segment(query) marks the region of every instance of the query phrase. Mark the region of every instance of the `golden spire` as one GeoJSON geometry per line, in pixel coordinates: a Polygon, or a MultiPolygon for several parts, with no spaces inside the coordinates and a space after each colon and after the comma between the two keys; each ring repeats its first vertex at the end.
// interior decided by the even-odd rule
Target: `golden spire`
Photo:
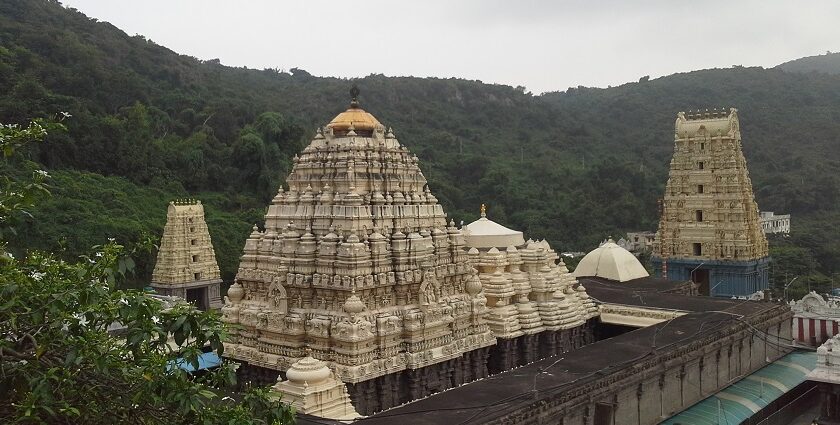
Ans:
{"type": "Polygon", "coordinates": [[[486,216],[486,205],[482,203],[480,209],[481,217],[485,218],[486,216]]]}
{"type": "Polygon", "coordinates": [[[360,91],[355,85],[350,89],[351,101],[349,108],[335,117],[327,126],[335,131],[344,132],[348,132],[352,129],[355,132],[361,134],[360,132],[372,132],[376,127],[381,125],[375,117],[362,109],[359,104],[358,98],[360,91]]]}

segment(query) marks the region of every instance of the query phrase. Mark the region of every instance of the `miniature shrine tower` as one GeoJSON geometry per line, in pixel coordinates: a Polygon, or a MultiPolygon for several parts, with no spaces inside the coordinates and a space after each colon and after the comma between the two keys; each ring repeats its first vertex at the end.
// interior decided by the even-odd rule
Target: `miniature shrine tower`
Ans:
{"type": "Polygon", "coordinates": [[[593,341],[592,328],[586,323],[598,315],[597,307],[563,262],[546,241],[525,240],[522,232],[507,228],[487,218],[486,207],[482,203],[480,219],[462,227],[470,263],[478,270],[489,310],[485,318],[498,341],[491,351],[489,366],[492,372],[498,372],[575,349],[593,341]]]}
{"type": "Polygon", "coordinates": [[[673,280],[690,280],[697,284],[701,294],[717,296],[745,296],[768,288],[768,244],[759,221],[759,213],[742,149],[737,109],[733,108],[728,111],[699,112],[692,114],[679,113],[675,125],[675,146],[662,206],[662,211],[652,261],[657,275],[673,280]]]}

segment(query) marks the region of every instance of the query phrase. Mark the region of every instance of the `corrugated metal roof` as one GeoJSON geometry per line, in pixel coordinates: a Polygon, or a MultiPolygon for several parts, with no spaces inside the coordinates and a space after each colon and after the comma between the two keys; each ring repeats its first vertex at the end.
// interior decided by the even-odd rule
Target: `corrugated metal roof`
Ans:
{"type": "Polygon", "coordinates": [[[722,424],[733,425],[741,423],[784,394],[806,380],[807,373],[814,369],[816,364],[816,352],[795,351],[745,377],[712,396],[709,397],[661,423],[668,425],[715,425],[722,424]]]}

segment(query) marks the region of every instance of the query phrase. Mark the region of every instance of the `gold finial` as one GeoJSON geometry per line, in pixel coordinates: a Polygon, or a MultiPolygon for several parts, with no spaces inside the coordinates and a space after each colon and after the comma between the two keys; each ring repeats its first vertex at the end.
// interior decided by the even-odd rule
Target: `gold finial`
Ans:
{"type": "Polygon", "coordinates": [[[481,217],[486,217],[486,205],[482,203],[480,209],[481,217]]]}

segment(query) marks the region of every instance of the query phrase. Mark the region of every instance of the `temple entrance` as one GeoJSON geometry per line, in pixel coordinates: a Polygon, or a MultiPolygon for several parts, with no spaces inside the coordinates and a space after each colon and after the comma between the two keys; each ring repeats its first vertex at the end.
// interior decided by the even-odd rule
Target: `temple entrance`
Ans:
{"type": "Polygon", "coordinates": [[[199,288],[186,289],[186,301],[194,305],[198,309],[204,311],[208,310],[208,296],[206,287],[199,288]]]}
{"type": "Polygon", "coordinates": [[[698,269],[693,272],[692,277],[692,281],[698,288],[698,292],[700,295],[709,296],[710,292],[709,280],[710,274],[708,269],[698,269]]]}

